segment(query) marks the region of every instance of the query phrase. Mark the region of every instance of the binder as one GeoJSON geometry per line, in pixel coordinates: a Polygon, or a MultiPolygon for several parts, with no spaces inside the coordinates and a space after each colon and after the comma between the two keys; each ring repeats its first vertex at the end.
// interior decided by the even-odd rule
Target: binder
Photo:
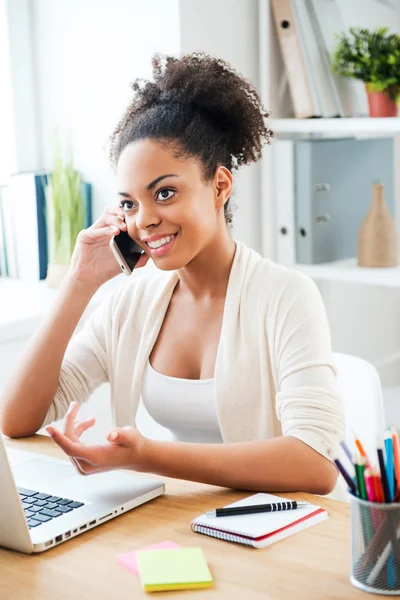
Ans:
{"type": "Polygon", "coordinates": [[[324,38],[314,5],[311,0],[272,0],[272,7],[280,46],[287,74],[296,118],[313,117],[344,117],[344,112],[337,86],[331,70],[331,62],[325,44],[324,38]]]}
{"type": "Polygon", "coordinates": [[[2,219],[4,246],[6,269],[6,275],[11,278],[18,278],[18,271],[15,236],[14,219],[10,190],[9,186],[3,186],[0,190],[0,195],[2,219]]]}
{"type": "Polygon", "coordinates": [[[271,0],[271,7],[283,60],[285,67],[295,115],[296,118],[305,118],[318,116],[322,116],[315,101],[307,73],[305,61],[294,13],[292,7],[291,0],[271,0]]]}
{"type": "Polygon", "coordinates": [[[4,221],[2,204],[3,204],[2,198],[8,192],[6,186],[0,186],[0,276],[4,277],[8,275],[7,258],[6,242],[5,233],[5,223],[4,221]]]}
{"type": "Polygon", "coordinates": [[[18,278],[27,281],[35,281],[46,278],[48,261],[45,195],[43,185],[47,180],[48,172],[25,172],[12,175],[10,179],[10,196],[14,234],[18,278]]]}
{"type": "Polygon", "coordinates": [[[276,237],[277,242],[276,251],[276,258],[277,262],[289,267],[296,263],[296,248],[295,215],[294,207],[295,203],[294,157],[294,142],[291,140],[276,139],[274,143],[273,150],[274,171],[276,175],[274,179],[275,183],[274,195],[276,208],[275,213],[276,237]]]}
{"type": "Polygon", "coordinates": [[[305,0],[291,0],[292,10],[295,21],[297,33],[302,54],[306,69],[306,75],[313,100],[316,115],[321,117],[325,116],[323,106],[323,99],[319,88],[319,84],[318,80],[322,74],[319,71],[319,59],[317,56],[316,46],[314,38],[314,33],[312,29],[307,10],[305,0]]]}
{"type": "Polygon", "coordinates": [[[306,38],[311,49],[314,60],[312,69],[310,73],[316,76],[321,95],[322,111],[324,117],[344,117],[344,112],[337,86],[332,73],[332,66],[329,54],[325,46],[324,39],[313,1],[311,0],[305,0],[305,6],[309,24],[311,36],[306,38]]]}
{"type": "Polygon", "coordinates": [[[92,184],[85,182],[81,182],[81,189],[82,199],[84,214],[84,228],[87,228],[91,226],[93,222],[92,207],[92,184]]]}
{"type": "MultiPolygon", "coordinates": [[[[346,24],[342,16],[338,0],[306,0],[310,1],[315,18],[319,25],[319,30],[323,40],[325,52],[329,59],[331,65],[331,58],[337,44],[336,34],[346,30],[346,24]]],[[[367,96],[363,82],[335,76],[332,72],[332,76],[336,86],[345,116],[369,116],[367,96]]]]}
{"type": "MultiPolygon", "coordinates": [[[[10,203],[5,208],[7,220],[6,224],[9,232],[7,242],[7,257],[10,271],[9,275],[27,281],[38,281],[46,278],[49,258],[49,234],[47,227],[47,220],[51,219],[46,202],[46,197],[44,188],[47,184],[50,173],[49,171],[19,173],[11,176],[9,189],[10,203]]],[[[81,182],[81,188],[82,200],[85,217],[83,227],[88,228],[92,223],[92,185],[86,182],[81,182]]]]}
{"type": "Polygon", "coordinates": [[[293,10],[298,27],[297,27],[303,53],[305,60],[307,74],[318,112],[322,116],[327,118],[344,116],[344,113],[334,79],[331,72],[331,64],[324,45],[324,41],[314,9],[313,5],[310,0],[292,0],[293,10]]]}

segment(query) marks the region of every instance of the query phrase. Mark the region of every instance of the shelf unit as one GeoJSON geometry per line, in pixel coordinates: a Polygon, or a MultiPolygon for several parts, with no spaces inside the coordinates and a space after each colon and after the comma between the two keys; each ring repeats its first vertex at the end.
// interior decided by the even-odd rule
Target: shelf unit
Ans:
{"type": "MultiPolygon", "coordinates": [[[[360,137],[393,136],[395,147],[395,163],[400,165],[400,110],[397,117],[387,118],[356,117],[301,119],[288,118],[288,106],[282,99],[280,87],[282,76],[283,64],[271,12],[270,0],[258,0],[259,44],[259,89],[263,105],[271,111],[270,126],[279,138],[296,138],[347,137],[351,136],[360,137]]],[[[277,255],[277,238],[278,232],[275,222],[274,190],[276,174],[274,170],[274,141],[264,153],[260,164],[261,168],[260,186],[261,232],[262,254],[278,261],[277,255]]],[[[400,168],[395,171],[395,210],[400,233],[400,168]]],[[[400,31],[400,2],[392,23],[394,30],[400,31]]],[[[376,26],[372,23],[366,24],[362,14],[359,23],[349,23],[349,27],[356,24],[369,27],[376,26]]],[[[393,3],[392,9],[396,10],[397,4],[393,3]]],[[[329,268],[329,275],[334,272],[329,268]]]]}
{"type": "Polygon", "coordinates": [[[374,118],[366,117],[364,118],[336,118],[296,119],[292,118],[280,119],[271,119],[271,127],[274,132],[291,136],[299,134],[307,134],[311,135],[315,134],[326,135],[334,134],[341,135],[365,135],[369,134],[376,135],[400,135],[400,117],[388,118],[374,118]]]}
{"type": "MultiPolygon", "coordinates": [[[[400,361],[399,341],[400,331],[396,290],[400,288],[400,268],[388,269],[370,269],[358,267],[355,258],[349,260],[316,265],[287,264],[307,274],[319,284],[325,302],[332,333],[333,346],[335,350],[363,357],[373,363],[378,369],[384,385],[399,385],[400,361]]],[[[271,12],[270,0],[258,0],[259,16],[259,88],[263,105],[271,111],[270,126],[279,139],[350,137],[393,137],[395,152],[394,188],[397,223],[400,233],[400,114],[395,118],[380,119],[367,117],[320,119],[292,119],[290,104],[283,92],[282,73],[284,69],[271,12]]],[[[279,229],[276,219],[276,202],[275,193],[277,177],[282,177],[281,167],[276,168],[274,140],[263,154],[261,165],[261,180],[260,193],[262,254],[279,262],[277,254],[279,229]]],[[[375,4],[371,12],[351,10],[349,0],[337,0],[341,5],[341,10],[347,9],[347,25],[374,28],[380,20],[378,3],[375,4]]],[[[400,33],[400,10],[390,16],[390,23],[387,12],[382,7],[382,25],[390,24],[393,29],[400,33]]]]}
{"type": "Polygon", "coordinates": [[[389,268],[371,268],[358,266],[356,258],[326,263],[308,265],[304,264],[296,264],[295,268],[308,275],[317,282],[321,282],[325,281],[366,285],[378,286],[386,288],[400,289],[400,266],[389,268]]]}

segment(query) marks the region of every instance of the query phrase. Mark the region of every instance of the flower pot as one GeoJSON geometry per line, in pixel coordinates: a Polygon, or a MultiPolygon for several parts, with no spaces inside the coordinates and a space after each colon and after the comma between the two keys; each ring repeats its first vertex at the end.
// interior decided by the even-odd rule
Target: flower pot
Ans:
{"type": "Polygon", "coordinates": [[[398,114],[398,107],[396,101],[391,99],[389,95],[385,92],[372,92],[368,90],[368,85],[366,85],[367,91],[369,110],[370,117],[396,117],[398,114]]]}
{"type": "Polygon", "coordinates": [[[50,288],[59,288],[63,279],[67,274],[69,269],[69,265],[61,265],[53,263],[49,263],[48,266],[46,281],[50,288]]]}
{"type": "Polygon", "coordinates": [[[380,184],[374,184],[373,188],[371,205],[364,219],[359,232],[358,241],[358,265],[364,267],[380,268],[393,267],[398,264],[398,247],[396,227],[395,222],[387,206],[384,195],[384,185],[380,184]]]}

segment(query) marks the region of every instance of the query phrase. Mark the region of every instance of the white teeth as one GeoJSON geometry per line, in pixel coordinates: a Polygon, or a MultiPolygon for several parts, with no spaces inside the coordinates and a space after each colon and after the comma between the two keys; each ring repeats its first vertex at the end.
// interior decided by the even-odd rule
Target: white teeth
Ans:
{"type": "Polygon", "coordinates": [[[167,243],[168,243],[174,238],[173,234],[172,236],[167,236],[153,242],[148,242],[148,246],[153,249],[156,249],[167,243]]]}

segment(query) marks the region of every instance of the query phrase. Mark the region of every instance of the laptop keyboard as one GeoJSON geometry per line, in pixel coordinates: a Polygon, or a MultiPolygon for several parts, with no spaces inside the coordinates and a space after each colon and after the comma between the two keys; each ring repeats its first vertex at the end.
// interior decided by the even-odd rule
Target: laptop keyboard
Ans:
{"type": "Polygon", "coordinates": [[[29,528],[33,528],[78,508],[84,505],[84,503],[44,493],[40,493],[33,490],[17,487],[29,528]]]}

